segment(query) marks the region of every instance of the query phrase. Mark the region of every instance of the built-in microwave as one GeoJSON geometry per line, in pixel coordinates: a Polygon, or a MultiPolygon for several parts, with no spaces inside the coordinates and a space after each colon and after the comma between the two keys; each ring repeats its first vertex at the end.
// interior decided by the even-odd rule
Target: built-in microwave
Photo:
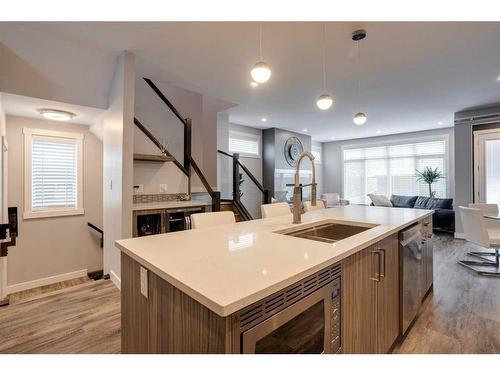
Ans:
{"type": "Polygon", "coordinates": [[[239,314],[239,322],[241,327],[239,344],[241,353],[248,354],[336,354],[341,352],[341,299],[340,264],[322,271],[282,291],[267,298],[260,303],[245,310],[239,314]]]}

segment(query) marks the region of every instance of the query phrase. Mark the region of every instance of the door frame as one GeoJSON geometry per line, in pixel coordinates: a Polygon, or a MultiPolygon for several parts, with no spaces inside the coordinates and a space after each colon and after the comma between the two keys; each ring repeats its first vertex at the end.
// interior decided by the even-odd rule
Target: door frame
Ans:
{"type": "Polygon", "coordinates": [[[473,197],[474,203],[486,203],[485,196],[486,198],[486,184],[485,161],[485,141],[496,139],[500,140],[500,128],[496,128],[494,129],[489,129],[473,131],[473,182],[473,197]]]}

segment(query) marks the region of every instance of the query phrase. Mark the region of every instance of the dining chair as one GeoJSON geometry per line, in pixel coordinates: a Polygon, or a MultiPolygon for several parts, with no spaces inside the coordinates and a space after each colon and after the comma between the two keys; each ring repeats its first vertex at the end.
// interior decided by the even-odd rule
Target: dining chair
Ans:
{"type": "MultiPolygon", "coordinates": [[[[469,203],[469,208],[476,208],[482,212],[483,216],[489,215],[494,216],[498,216],[498,204],[494,203],[469,203]]],[[[495,256],[495,253],[490,252],[478,251],[469,251],[467,254],[480,258],[487,261],[492,261],[488,258],[495,256]]],[[[490,229],[494,228],[495,223],[490,224],[490,220],[486,219],[486,228],[490,229]]]]}
{"type": "Polygon", "coordinates": [[[481,275],[494,276],[500,276],[499,260],[500,236],[500,231],[493,229],[488,229],[483,211],[477,208],[473,208],[460,206],[459,209],[466,240],[469,242],[487,249],[494,249],[494,252],[469,252],[468,254],[481,258],[483,261],[460,260],[459,263],[481,275]],[[492,256],[494,260],[487,259],[492,256]]]}
{"type": "Polygon", "coordinates": [[[317,200],[315,206],[312,205],[311,201],[305,201],[304,204],[304,211],[307,212],[326,208],[324,202],[321,200],[317,200]]]}
{"type": "Polygon", "coordinates": [[[281,203],[277,203],[265,204],[261,205],[261,212],[262,218],[267,218],[286,215],[291,214],[291,212],[289,204],[285,202],[279,202],[281,203]]]}
{"type": "Polygon", "coordinates": [[[198,213],[191,215],[191,228],[194,229],[204,228],[219,225],[235,223],[236,222],[234,213],[231,211],[222,211],[218,212],[214,212],[198,213]]]}

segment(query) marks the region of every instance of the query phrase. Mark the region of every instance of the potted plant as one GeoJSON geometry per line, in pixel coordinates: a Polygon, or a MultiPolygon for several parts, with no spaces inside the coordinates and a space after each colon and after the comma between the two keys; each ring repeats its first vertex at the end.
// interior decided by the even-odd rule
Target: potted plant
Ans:
{"type": "Polygon", "coordinates": [[[433,198],[436,196],[436,192],[432,190],[432,184],[440,179],[444,178],[443,174],[436,168],[434,169],[430,167],[425,167],[422,171],[416,170],[417,178],[417,182],[423,182],[427,184],[428,184],[429,192],[429,196],[433,198]]]}

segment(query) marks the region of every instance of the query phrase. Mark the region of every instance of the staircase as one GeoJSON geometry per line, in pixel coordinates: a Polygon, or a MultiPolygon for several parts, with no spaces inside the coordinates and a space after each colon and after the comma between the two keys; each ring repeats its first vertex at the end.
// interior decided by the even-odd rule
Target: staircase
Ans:
{"type": "Polygon", "coordinates": [[[191,187],[191,178],[194,174],[199,178],[211,200],[211,204],[212,212],[221,211],[233,211],[237,221],[253,220],[252,216],[241,200],[240,187],[240,168],[262,194],[262,203],[270,203],[271,199],[269,191],[264,188],[247,168],[240,162],[238,154],[231,154],[218,150],[220,154],[233,159],[233,194],[232,199],[227,199],[221,200],[221,195],[219,191],[214,191],[206,179],[203,173],[194,159],[191,154],[192,134],[192,124],[191,119],[184,117],[175,107],[154,83],[153,81],[147,78],[143,78],[144,80],[177,118],[183,126],[184,132],[184,158],[182,162],[176,159],[147,128],[140,120],[134,117],[134,123],[137,127],[160,151],[162,155],[146,155],[134,154],[134,160],[144,160],[160,162],[172,162],[185,174],[188,179],[188,194],[192,196],[191,187]]]}

